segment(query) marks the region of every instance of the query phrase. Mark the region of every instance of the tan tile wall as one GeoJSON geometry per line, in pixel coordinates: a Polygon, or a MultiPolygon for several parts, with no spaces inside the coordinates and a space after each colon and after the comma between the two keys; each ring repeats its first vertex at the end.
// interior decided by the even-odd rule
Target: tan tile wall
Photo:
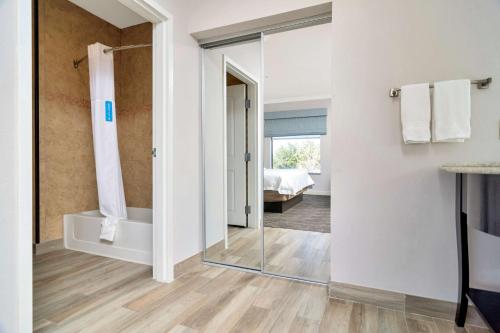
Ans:
{"type": "MultiPolygon", "coordinates": [[[[39,8],[40,50],[40,220],[41,242],[63,237],[63,215],[67,213],[98,209],[98,203],[91,128],[88,62],[84,61],[76,71],[71,62],[87,53],[87,45],[97,42],[112,46],[120,45],[122,37],[121,30],[89,13],[66,0],[40,0],[39,8]]],[[[151,166],[151,156],[132,157],[135,151],[139,152],[149,145],[147,152],[151,150],[151,123],[134,113],[147,114],[146,110],[151,111],[151,97],[149,104],[139,103],[130,106],[120,112],[120,102],[126,104],[129,100],[135,102],[136,97],[132,97],[134,91],[145,101],[151,94],[151,84],[131,88],[124,84],[127,98],[121,99],[121,82],[130,82],[130,77],[122,81],[121,74],[125,71],[120,68],[122,53],[115,53],[115,77],[120,149],[126,158],[122,158],[126,194],[136,190],[141,193],[133,194],[126,204],[138,207],[151,207],[151,171],[143,176],[141,172],[151,166]],[[126,144],[128,137],[134,137],[136,142],[133,147],[126,144]],[[137,167],[127,165],[132,160],[137,167]],[[127,190],[127,184],[135,188],[127,190]],[[122,115],[124,124],[119,124],[122,115]],[[144,94],[141,89],[149,91],[144,94]]],[[[141,78],[151,76],[151,59],[145,61],[145,67],[135,72],[143,72],[141,78]]],[[[126,66],[134,71],[134,65],[130,64],[126,66]]],[[[144,27],[136,29],[142,32],[144,27]]]]}
{"type": "MultiPolygon", "coordinates": [[[[152,48],[133,49],[121,52],[120,79],[121,77],[120,92],[117,98],[117,110],[119,147],[127,206],[148,208],[152,208],[152,158],[151,154],[152,144],[152,48]]],[[[121,36],[121,45],[152,43],[152,23],[145,23],[132,27],[123,29],[121,36]]]]}

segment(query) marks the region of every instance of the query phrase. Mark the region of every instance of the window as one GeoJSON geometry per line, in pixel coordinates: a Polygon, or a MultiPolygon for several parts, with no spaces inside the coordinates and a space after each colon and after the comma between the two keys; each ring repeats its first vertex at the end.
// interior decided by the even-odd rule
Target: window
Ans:
{"type": "Polygon", "coordinates": [[[320,159],[320,136],[295,136],[293,137],[272,137],[272,167],[276,169],[306,169],[310,173],[315,173],[319,174],[321,172],[320,159]]]}

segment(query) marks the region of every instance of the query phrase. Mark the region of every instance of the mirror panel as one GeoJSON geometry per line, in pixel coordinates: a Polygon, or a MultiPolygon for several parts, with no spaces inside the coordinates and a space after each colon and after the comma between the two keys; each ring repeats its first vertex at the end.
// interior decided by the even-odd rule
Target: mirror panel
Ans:
{"type": "Polygon", "coordinates": [[[263,218],[264,258],[263,271],[272,274],[320,282],[328,282],[330,273],[330,170],[328,120],[331,102],[331,23],[266,35],[263,40],[264,82],[264,132],[263,143],[264,183],[264,209],[263,218]]]}
{"type": "Polygon", "coordinates": [[[204,257],[206,261],[260,270],[262,253],[259,223],[258,183],[258,139],[257,130],[259,103],[258,93],[261,64],[261,44],[259,40],[216,48],[203,50],[203,106],[202,123],[203,129],[204,191],[204,232],[205,246],[204,257]]]}

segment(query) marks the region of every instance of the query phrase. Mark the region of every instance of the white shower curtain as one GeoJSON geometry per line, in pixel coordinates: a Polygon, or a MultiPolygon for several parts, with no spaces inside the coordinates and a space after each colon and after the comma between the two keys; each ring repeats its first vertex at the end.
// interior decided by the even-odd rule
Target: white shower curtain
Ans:
{"type": "Polygon", "coordinates": [[[117,136],[114,81],[113,52],[103,53],[104,48],[110,48],[100,43],[96,43],[88,46],[88,53],[90,80],[91,110],[92,114],[93,138],[99,205],[101,214],[106,217],[101,226],[101,233],[100,238],[110,241],[114,240],[117,222],[121,219],[126,219],[127,215],[120,161],[117,136]]]}

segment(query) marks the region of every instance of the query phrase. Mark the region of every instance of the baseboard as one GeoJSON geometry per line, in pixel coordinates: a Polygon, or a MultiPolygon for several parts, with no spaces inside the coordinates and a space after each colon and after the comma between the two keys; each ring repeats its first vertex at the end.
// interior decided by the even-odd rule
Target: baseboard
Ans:
{"type": "MultiPolygon", "coordinates": [[[[414,314],[438,318],[453,321],[455,317],[456,303],[395,292],[335,282],[331,281],[328,286],[329,297],[339,299],[360,303],[369,304],[384,308],[400,311],[410,314],[414,314]]],[[[468,308],[467,323],[475,326],[486,327],[486,325],[475,309],[476,308],[472,305],[468,308]]]]}
{"type": "Polygon", "coordinates": [[[389,291],[376,289],[341,283],[331,281],[328,286],[329,291],[328,292],[330,298],[336,298],[361,303],[375,305],[381,307],[400,311],[404,311],[405,307],[405,295],[400,293],[389,291]]]}
{"type": "Polygon", "coordinates": [[[39,255],[58,250],[64,249],[64,242],[62,238],[61,239],[57,239],[43,242],[36,244],[35,245],[35,255],[39,255]]]}
{"type": "Polygon", "coordinates": [[[332,192],[328,191],[310,190],[306,190],[308,191],[304,192],[304,195],[315,195],[326,196],[330,196],[332,192]]]}
{"type": "Polygon", "coordinates": [[[201,263],[202,259],[202,253],[204,252],[200,252],[196,254],[174,265],[174,277],[175,279],[179,277],[191,269],[192,267],[197,265],[201,263]]]}

